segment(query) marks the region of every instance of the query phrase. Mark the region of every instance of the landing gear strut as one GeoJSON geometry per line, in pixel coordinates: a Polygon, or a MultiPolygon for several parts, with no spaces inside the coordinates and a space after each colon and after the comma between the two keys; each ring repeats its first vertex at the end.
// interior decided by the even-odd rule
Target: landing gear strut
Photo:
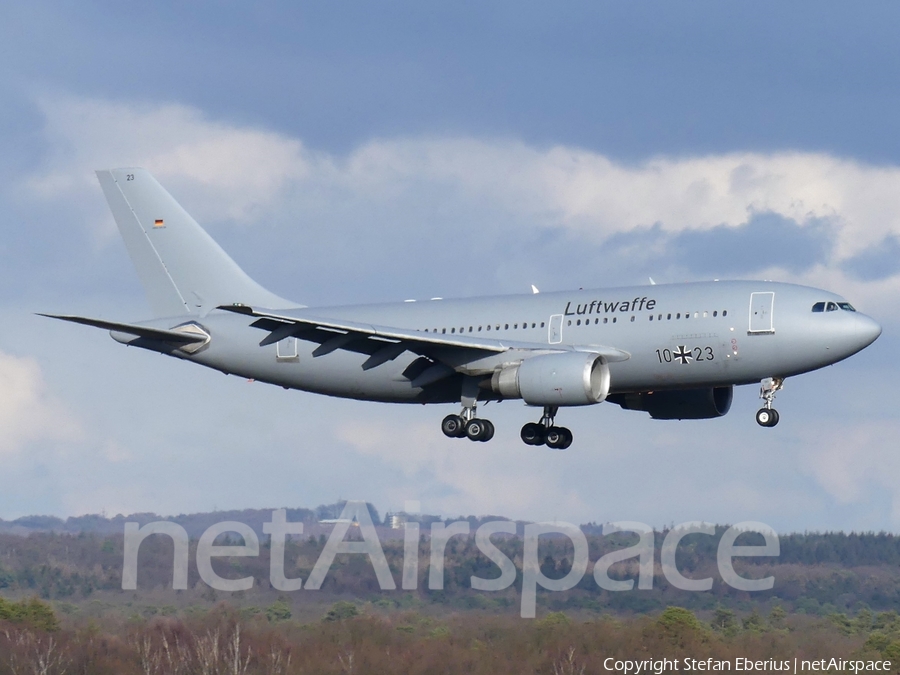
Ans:
{"type": "Polygon", "coordinates": [[[463,409],[459,415],[451,414],[444,418],[441,425],[442,432],[449,438],[459,438],[466,437],[473,441],[487,442],[494,437],[494,426],[489,420],[476,418],[476,403],[478,391],[478,379],[466,377],[463,382],[462,393],[462,403],[463,409]]]}
{"type": "Polygon", "coordinates": [[[770,377],[761,381],[760,398],[765,399],[764,407],[757,411],[756,416],[756,420],[759,425],[765,427],[773,427],[778,424],[780,418],[778,412],[772,406],[777,392],[783,388],[783,378],[775,377],[770,377]]]}
{"type": "Polygon", "coordinates": [[[569,429],[555,426],[555,417],[558,411],[558,406],[545,406],[542,418],[538,423],[531,422],[523,425],[520,436],[527,445],[539,446],[545,444],[552,449],[566,449],[572,444],[573,436],[569,429]]]}

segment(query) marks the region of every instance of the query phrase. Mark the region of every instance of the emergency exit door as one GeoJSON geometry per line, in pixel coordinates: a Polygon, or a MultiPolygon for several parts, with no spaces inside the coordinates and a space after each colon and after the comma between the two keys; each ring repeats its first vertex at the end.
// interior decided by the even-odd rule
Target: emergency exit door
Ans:
{"type": "Polygon", "coordinates": [[[562,342],[562,331],[563,315],[559,314],[551,315],[549,322],[548,341],[551,344],[557,344],[562,342]]]}

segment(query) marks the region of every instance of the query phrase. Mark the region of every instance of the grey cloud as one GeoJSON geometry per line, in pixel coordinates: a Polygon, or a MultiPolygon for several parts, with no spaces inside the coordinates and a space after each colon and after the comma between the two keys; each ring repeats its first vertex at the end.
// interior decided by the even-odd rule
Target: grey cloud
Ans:
{"type": "Polygon", "coordinates": [[[709,230],[689,230],[681,233],[674,238],[670,252],[694,273],[720,273],[742,274],[775,266],[797,273],[807,270],[816,264],[827,261],[832,247],[831,226],[827,219],[819,218],[802,225],[794,220],[771,212],[755,213],[745,224],[738,227],[719,226],[709,230]]]}
{"type": "Polygon", "coordinates": [[[890,235],[877,245],[869,248],[844,262],[843,267],[846,273],[862,281],[877,281],[894,275],[900,272],[900,236],[890,235]]]}
{"type": "Polygon", "coordinates": [[[814,219],[804,224],[771,212],[755,213],[747,222],[737,227],[722,225],[706,230],[687,230],[674,235],[667,234],[659,224],[610,237],[605,243],[605,258],[618,260],[630,269],[643,269],[649,272],[667,270],[701,277],[714,276],[725,278],[740,276],[773,267],[779,267],[796,274],[829,260],[833,244],[832,226],[828,219],[814,219]]]}

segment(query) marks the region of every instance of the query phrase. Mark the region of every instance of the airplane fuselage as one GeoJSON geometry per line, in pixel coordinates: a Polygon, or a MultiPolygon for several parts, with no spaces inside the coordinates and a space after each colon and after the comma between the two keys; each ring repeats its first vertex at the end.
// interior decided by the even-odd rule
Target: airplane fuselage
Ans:
{"type": "MultiPolygon", "coordinates": [[[[840,309],[847,301],[833,293],[803,286],[773,282],[725,281],[659,285],[461,299],[440,299],[412,302],[288,310],[294,316],[308,315],[394,326],[442,335],[486,336],[492,339],[544,343],[550,348],[566,345],[614,345],[630,353],[630,359],[610,364],[610,394],[756,383],[768,376],[788,377],[833,364],[863,349],[881,332],[875,321],[858,312],[840,309]],[[813,312],[815,303],[834,303],[836,310],[813,312]]],[[[414,387],[407,371],[419,357],[409,352],[368,371],[361,367],[368,356],[340,349],[321,356],[312,355],[318,344],[294,337],[260,348],[261,334],[243,317],[215,310],[198,321],[212,335],[208,347],[195,355],[175,355],[221,371],[290,388],[341,397],[388,402],[459,402],[459,389],[414,387]]],[[[169,328],[179,321],[175,318],[151,323],[169,328]]]]}

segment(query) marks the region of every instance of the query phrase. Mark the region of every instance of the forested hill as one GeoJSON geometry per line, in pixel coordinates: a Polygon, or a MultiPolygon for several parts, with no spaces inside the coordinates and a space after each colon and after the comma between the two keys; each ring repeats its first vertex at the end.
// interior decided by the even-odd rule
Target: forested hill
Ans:
{"type": "MultiPolygon", "coordinates": [[[[262,524],[271,520],[273,508],[218,511],[170,516],[161,516],[154,513],[139,513],[123,516],[86,515],[64,519],[43,515],[27,516],[9,521],[0,519],[0,534],[27,535],[39,533],[117,535],[123,534],[125,522],[136,522],[141,525],[164,520],[174,522],[184,527],[190,537],[196,539],[213,524],[225,521],[235,521],[247,524],[263,538],[262,524]]],[[[864,566],[900,565],[900,536],[883,532],[874,532],[785,533],[779,537],[781,551],[778,564],[864,566]]],[[[304,522],[307,534],[320,534],[329,530],[328,526],[320,525],[320,521],[339,517],[345,501],[311,508],[286,508],[288,522],[304,522]]],[[[452,522],[467,519],[473,530],[488,520],[508,520],[501,516],[463,516],[448,518],[433,516],[417,516],[423,523],[422,532],[427,535],[429,523],[435,521],[452,522]]],[[[697,536],[693,547],[700,553],[714,555],[720,534],[728,526],[718,526],[715,538],[697,536]]],[[[382,536],[389,535],[390,513],[382,519],[376,508],[370,504],[369,511],[382,536]]],[[[603,524],[590,523],[580,526],[587,535],[601,537],[603,524]]],[[[657,532],[657,547],[661,546],[666,530],[657,532]]]]}
{"type": "MultiPolygon", "coordinates": [[[[625,613],[655,611],[673,603],[701,611],[727,606],[743,612],[755,607],[764,613],[779,605],[788,611],[816,614],[862,611],[900,611],[900,537],[885,533],[810,533],[781,535],[778,557],[735,558],[737,572],[748,578],[775,577],[773,589],[749,594],[725,584],[717,564],[717,546],[726,526],[717,526],[715,535],[690,534],[678,546],[677,567],[687,578],[715,580],[709,592],[684,592],[673,586],[661,565],[660,551],[667,531],[656,532],[652,590],[611,591],[600,588],[593,575],[593,563],[606,554],[635,544],[638,537],[630,532],[603,536],[598,524],[582,525],[588,541],[591,565],[577,587],[563,593],[538,592],[539,605],[551,609],[625,613]]],[[[32,595],[68,604],[128,601],[177,606],[210,605],[225,598],[201,582],[196,564],[196,540],[212,524],[227,521],[244,522],[260,534],[260,555],[215,561],[229,578],[253,577],[252,590],[240,596],[242,602],[262,606],[275,602],[281,595],[271,587],[268,536],[262,533],[262,523],[271,520],[272,509],[187,514],[167,519],[181,524],[191,537],[188,591],[172,591],[173,551],[172,541],[161,534],[144,540],[140,549],[137,593],[121,591],[125,521],[147,523],[162,519],[152,513],[113,517],[89,516],[65,520],[38,517],[0,523],[0,595],[17,598],[32,595]]],[[[382,592],[366,555],[339,555],[320,591],[295,593],[294,604],[335,597],[398,606],[420,605],[517,611],[522,581],[523,523],[518,523],[518,535],[495,538],[494,543],[515,563],[517,581],[505,591],[488,593],[472,589],[472,577],[495,578],[500,569],[475,546],[474,532],[481,523],[498,517],[468,517],[471,535],[452,537],[445,550],[445,587],[439,591],[428,590],[431,559],[430,522],[438,517],[420,516],[422,534],[418,554],[418,589],[411,591],[382,592]]],[[[288,509],[288,521],[304,522],[304,534],[288,542],[285,571],[290,578],[307,578],[320,555],[333,525],[326,522],[340,516],[342,503],[312,508],[288,509]]],[[[570,571],[574,548],[566,537],[541,538],[539,558],[542,574],[558,579],[570,571]]],[[[404,559],[403,530],[389,528],[390,515],[382,519],[371,505],[369,509],[394,578],[399,581],[404,559]]],[[[612,565],[609,577],[622,580],[637,579],[636,557],[612,565]]],[[[762,535],[746,533],[737,541],[738,545],[762,545],[762,535]]]]}

